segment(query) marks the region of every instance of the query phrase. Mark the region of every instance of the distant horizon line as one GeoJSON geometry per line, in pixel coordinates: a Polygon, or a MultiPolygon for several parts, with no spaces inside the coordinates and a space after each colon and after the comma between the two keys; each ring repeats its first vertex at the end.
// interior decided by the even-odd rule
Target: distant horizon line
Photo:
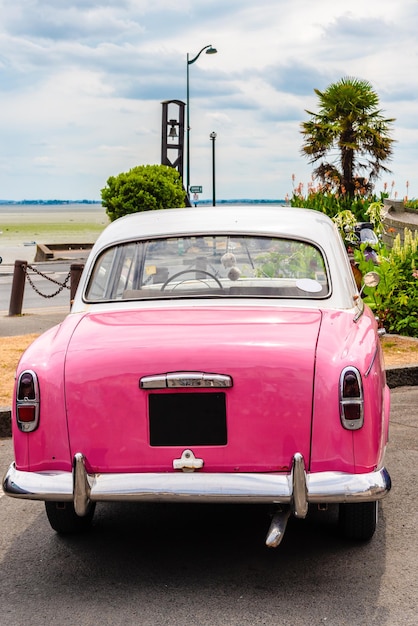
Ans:
{"type": "MultiPolygon", "coordinates": [[[[35,206],[40,205],[54,205],[87,204],[102,204],[102,201],[98,200],[78,199],[74,200],[64,199],[65,200],[54,199],[14,200],[0,199],[0,205],[31,205],[35,206]]],[[[251,203],[280,204],[287,203],[285,199],[246,198],[235,199],[235,197],[230,199],[218,199],[215,204],[236,203],[251,203]]],[[[198,204],[210,204],[214,201],[211,199],[200,199],[192,202],[198,204]]]]}

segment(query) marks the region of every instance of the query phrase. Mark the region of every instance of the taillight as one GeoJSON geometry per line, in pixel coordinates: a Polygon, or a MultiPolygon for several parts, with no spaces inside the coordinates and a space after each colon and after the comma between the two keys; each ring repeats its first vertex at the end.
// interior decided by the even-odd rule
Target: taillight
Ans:
{"type": "Polygon", "coordinates": [[[24,432],[32,432],[37,428],[39,421],[40,400],[38,379],[35,373],[29,369],[20,374],[17,383],[16,406],[16,415],[18,428],[24,432]]]}
{"type": "Polygon", "coordinates": [[[356,430],[362,428],[364,421],[364,405],[362,381],[360,373],[355,367],[346,367],[342,372],[340,378],[340,387],[339,391],[340,399],[340,412],[341,422],[344,428],[351,430],[356,430]]]}

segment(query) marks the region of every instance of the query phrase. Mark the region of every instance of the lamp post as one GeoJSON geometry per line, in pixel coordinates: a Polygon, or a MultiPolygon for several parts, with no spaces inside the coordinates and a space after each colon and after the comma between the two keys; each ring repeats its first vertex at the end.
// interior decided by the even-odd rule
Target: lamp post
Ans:
{"type": "Polygon", "coordinates": [[[216,206],[216,196],[215,191],[216,187],[215,182],[215,142],[217,135],[215,131],[210,134],[210,138],[212,142],[212,199],[213,197],[212,206],[216,206]]]}
{"type": "Polygon", "coordinates": [[[187,153],[186,166],[187,173],[186,180],[186,193],[189,198],[190,176],[190,108],[189,103],[190,99],[189,84],[189,66],[196,62],[199,57],[203,51],[206,51],[206,54],[214,54],[218,51],[210,45],[205,45],[199,52],[196,56],[189,60],[189,53],[187,53],[187,80],[186,103],[186,110],[187,114],[186,123],[186,149],[187,153]]]}

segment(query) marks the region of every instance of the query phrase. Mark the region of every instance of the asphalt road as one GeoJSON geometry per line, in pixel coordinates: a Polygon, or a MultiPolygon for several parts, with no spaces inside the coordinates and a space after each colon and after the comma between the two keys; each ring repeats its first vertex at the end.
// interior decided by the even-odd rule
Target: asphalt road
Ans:
{"type": "MultiPolygon", "coordinates": [[[[378,532],[368,544],[347,544],[337,537],[331,520],[291,520],[282,545],[276,550],[266,549],[263,544],[269,521],[263,509],[240,506],[105,504],[98,506],[94,530],[83,538],[61,539],[48,526],[42,503],[10,499],[5,496],[0,499],[0,585],[1,593],[0,626],[40,626],[53,624],[77,626],[133,625],[154,626],[231,626],[306,626],[408,626],[417,625],[418,559],[418,518],[417,487],[418,463],[417,386],[392,390],[391,440],[386,460],[393,482],[392,492],[381,504],[378,532]]],[[[0,445],[0,470],[4,471],[12,457],[11,440],[1,440],[0,445]]]]}

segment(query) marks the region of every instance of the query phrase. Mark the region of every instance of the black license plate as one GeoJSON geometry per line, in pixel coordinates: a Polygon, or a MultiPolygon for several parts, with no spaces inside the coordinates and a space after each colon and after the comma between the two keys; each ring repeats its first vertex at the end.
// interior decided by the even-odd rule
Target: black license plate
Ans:
{"type": "Polygon", "coordinates": [[[225,393],[192,393],[177,393],[149,394],[150,446],[186,446],[209,445],[227,445],[226,408],[225,393]]]}

